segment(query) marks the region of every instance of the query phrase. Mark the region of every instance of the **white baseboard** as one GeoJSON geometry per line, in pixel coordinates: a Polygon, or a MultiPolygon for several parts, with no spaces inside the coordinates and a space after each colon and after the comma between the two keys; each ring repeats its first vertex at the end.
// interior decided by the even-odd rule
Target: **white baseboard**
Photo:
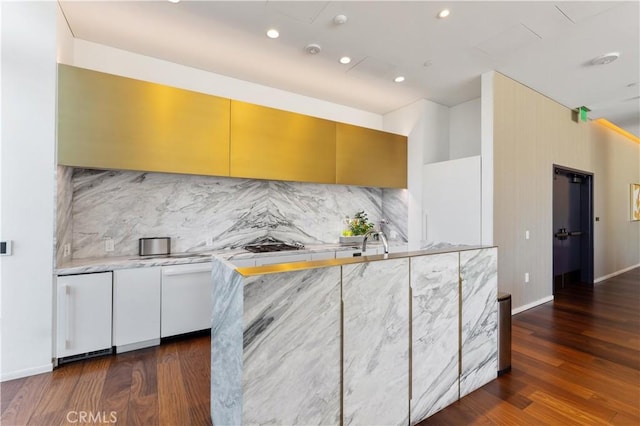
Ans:
{"type": "Polygon", "coordinates": [[[629,271],[636,268],[640,267],[640,263],[639,262],[638,264],[628,267],[610,274],[600,277],[596,278],[593,283],[598,283],[605,280],[616,276],[629,271]]]}
{"type": "Polygon", "coordinates": [[[547,297],[546,297],[525,305],[515,308],[512,309],[512,315],[522,312],[540,305],[554,300],[554,296],[552,295],[547,297]]]}
{"type": "Polygon", "coordinates": [[[0,382],[26,377],[43,373],[50,372],[53,370],[53,364],[49,363],[44,365],[10,372],[3,372],[0,377],[0,382]]]}

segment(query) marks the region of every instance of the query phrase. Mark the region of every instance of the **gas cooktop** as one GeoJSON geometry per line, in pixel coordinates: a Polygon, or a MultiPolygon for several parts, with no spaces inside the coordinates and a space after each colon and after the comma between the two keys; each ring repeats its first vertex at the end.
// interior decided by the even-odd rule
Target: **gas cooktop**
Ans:
{"type": "Polygon", "coordinates": [[[266,253],[273,252],[286,251],[299,250],[305,247],[301,245],[293,245],[285,243],[275,243],[268,243],[252,244],[244,246],[243,248],[251,252],[256,253],[266,253]]]}

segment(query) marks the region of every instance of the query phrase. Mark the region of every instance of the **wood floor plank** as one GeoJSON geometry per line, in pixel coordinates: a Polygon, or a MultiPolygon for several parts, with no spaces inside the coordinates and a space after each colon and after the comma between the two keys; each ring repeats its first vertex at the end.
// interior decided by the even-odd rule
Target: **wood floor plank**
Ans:
{"type": "Polygon", "coordinates": [[[3,414],[11,402],[13,398],[17,395],[20,389],[26,382],[30,378],[22,378],[19,379],[7,381],[0,383],[0,415],[3,414]]]}
{"type": "Polygon", "coordinates": [[[72,363],[56,369],[51,373],[52,382],[47,391],[42,399],[33,409],[34,414],[31,419],[31,423],[35,425],[47,425],[60,424],[64,421],[64,417],[69,406],[68,402],[72,392],[81,376],[84,367],[84,363],[72,363]]]}
{"type": "Polygon", "coordinates": [[[599,407],[597,410],[593,408],[593,405],[585,404],[578,405],[575,399],[563,399],[542,391],[535,391],[528,397],[533,401],[539,403],[552,410],[561,413],[579,423],[584,424],[609,424],[609,422],[617,413],[611,410],[606,410],[599,407]]]}
{"type": "Polygon", "coordinates": [[[32,407],[37,406],[40,402],[50,386],[52,381],[52,376],[49,374],[40,374],[21,380],[15,381],[21,385],[16,389],[9,386],[3,387],[3,391],[10,395],[9,391],[15,392],[5,410],[4,409],[0,418],[0,425],[23,425],[28,424],[33,414],[32,407]]]}
{"type": "Polygon", "coordinates": [[[159,414],[157,380],[157,358],[155,350],[153,351],[146,350],[143,358],[139,358],[133,361],[132,370],[130,395],[128,408],[127,421],[128,424],[138,426],[159,424],[159,414]]]}
{"type": "MultiPolygon", "coordinates": [[[[87,361],[75,386],[68,402],[67,412],[89,413],[89,418],[102,418],[103,413],[100,412],[99,407],[103,389],[109,367],[111,363],[112,357],[101,357],[87,361]]],[[[65,415],[64,420],[62,424],[77,424],[75,414],[71,417],[65,415]]]]}
{"type": "Polygon", "coordinates": [[[162,361],[158,363],[157,370],[158,390],[159,424],[178,425],[191,425],[190,405],[187,397],[179,360],[177,357],[177,352],[167,352],[162,354],[162,361]]]}
{"type": "Polygon", "coordinates": [[[126,353],[115,357],[109,366],[99,402],[98,410],[104,413],[108,413],[110,420],[112,413],[117,420],[118,425],[125,426],[128,424],[128,414],[129,402],[131,394],[133,373],[133,365],[135,358],[134,354],[126,353]]]}

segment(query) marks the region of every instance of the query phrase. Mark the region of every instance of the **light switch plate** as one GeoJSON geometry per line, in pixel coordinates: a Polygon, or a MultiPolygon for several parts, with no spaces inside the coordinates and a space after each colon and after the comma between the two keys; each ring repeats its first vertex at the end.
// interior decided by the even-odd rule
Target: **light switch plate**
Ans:
{"type": "Polygon", "coordinates": [[[7,256],[12,255],[12,243],[11,239],[6,241],[0,241],[0,255],[3,256],[7,256]]]}

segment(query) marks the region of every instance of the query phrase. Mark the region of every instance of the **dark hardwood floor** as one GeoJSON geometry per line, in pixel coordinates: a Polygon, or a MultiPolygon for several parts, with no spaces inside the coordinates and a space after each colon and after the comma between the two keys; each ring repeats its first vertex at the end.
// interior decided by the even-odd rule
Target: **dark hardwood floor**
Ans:
{"type": "MultiPolygon", "coordinates": [[[[599,284],[592,288],[569,288],[556,295],[555,301],[513,316],[512,371],[422,422],[421,426],[478,424],[487,425],[542,425],[597,424],[640,425],[640,267],[599,284]]],[[[0,383],[2,425],[116,424],[123,425],[211,425],[209,414],[209,337],[203,336],[166,343],[158,347],[67,364],[49,373],[0,383]]]]}

